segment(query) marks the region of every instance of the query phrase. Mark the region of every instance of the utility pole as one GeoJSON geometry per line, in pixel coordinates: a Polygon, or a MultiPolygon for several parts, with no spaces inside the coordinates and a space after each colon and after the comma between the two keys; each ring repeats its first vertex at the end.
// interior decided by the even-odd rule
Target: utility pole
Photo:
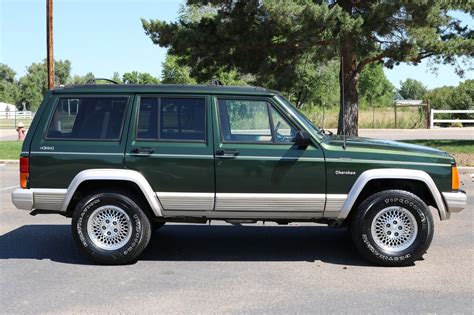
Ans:
{"type": "Polygon", "coordinates": [[[54,69],[53,46],[53,0],[46,0],[46,7],[47,15],[46,19],[47,29],[47,58],[48,78],[48,89],[51,90],[54,88],[54,69]]]}

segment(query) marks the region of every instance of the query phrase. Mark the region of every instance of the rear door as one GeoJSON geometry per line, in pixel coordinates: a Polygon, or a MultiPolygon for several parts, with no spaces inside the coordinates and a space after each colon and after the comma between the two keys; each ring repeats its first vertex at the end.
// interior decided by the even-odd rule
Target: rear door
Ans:
{"type": "Polygon", "coordinates": [[[184,215],[190,211],[204,211],[213,210],[215,189],[214,180],[214,163],[211,116],[209,110],[209,97],[204,95],[138,95],[135,99],[135,104],[126,152],[125,163],[128,168],[136,170],[143,174],[157,194],[165,213],[169,215],[184,215]]]}

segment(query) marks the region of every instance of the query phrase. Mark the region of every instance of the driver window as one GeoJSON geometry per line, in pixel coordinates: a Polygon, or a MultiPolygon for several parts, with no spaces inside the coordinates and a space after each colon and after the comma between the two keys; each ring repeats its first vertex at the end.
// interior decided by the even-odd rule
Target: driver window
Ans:
{"type": "Polygon", "coordinates": [[[237,142],[242,143],[246,142],[253,143],[292,143],[296,133],[296,129],[290,125],[286,119],[268,102],[261,100],[227,99],[219,99],[218,106],[220,125],[223,142],[237,142]]]}
{"type": "Polygon", "coordinates": [[[271,116],[273,123],[274,128],[273,133],[275,138],[275,142],[280,143],[289,143],[293,142],[293,140],[296,134],[296,129],[289,124],[285,118],[276,110],[271,105],[271,116]]]}

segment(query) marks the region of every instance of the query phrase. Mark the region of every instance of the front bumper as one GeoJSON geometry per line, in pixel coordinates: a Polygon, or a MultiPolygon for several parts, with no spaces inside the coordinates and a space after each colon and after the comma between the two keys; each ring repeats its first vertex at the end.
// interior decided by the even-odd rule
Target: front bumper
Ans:
{"type": "Polygon", "coordinates": [[[460,191],[456,192],[443,192],[442,194],[446,203],[448,212],[452,213],[455,212],[459,212],[463,210],[466,207],[467,203],[467,196],[465,192],[463,191],[460,191]]]}

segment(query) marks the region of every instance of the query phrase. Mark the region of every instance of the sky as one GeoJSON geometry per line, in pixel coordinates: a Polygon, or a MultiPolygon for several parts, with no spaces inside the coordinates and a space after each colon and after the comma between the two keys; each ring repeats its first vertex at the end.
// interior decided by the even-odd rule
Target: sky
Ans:
{"type": "MultiPolygon", "coordinates": [[[[69,59],[72,63],[72,74],[83,75],[92,71],[95,76],[109,78],[116,72],[123,73],[133,71],[147,72],[157,77],[161,75],[161,65],[165,58],[166,49],[153,44],[142,28],[140,18],[172,21],[177,19],[177,12],[185,0],[54,0],[54,58],[58,60],[69,59]]],[[[0,62],[9,65],[17,72],[17,77],[24,75],[27,66],[34,62],[39,62],[46,57],[46,0],[0,0],[0,62]]],[[[457,85],[461,80],[474,79],[474,71],[468,71],[463,79],[455,75],[453,66],[440,66],[436,74],[432,73],[426,60],[417,66],[403,64],[385,72],[388,79],[398,88],[400,81],[410,78],[421,80],[429,89],[446,85],[457,85]]],[[[465,23],[474,24],[472,17],[464,14],[455,14],[465,23]]]]}

